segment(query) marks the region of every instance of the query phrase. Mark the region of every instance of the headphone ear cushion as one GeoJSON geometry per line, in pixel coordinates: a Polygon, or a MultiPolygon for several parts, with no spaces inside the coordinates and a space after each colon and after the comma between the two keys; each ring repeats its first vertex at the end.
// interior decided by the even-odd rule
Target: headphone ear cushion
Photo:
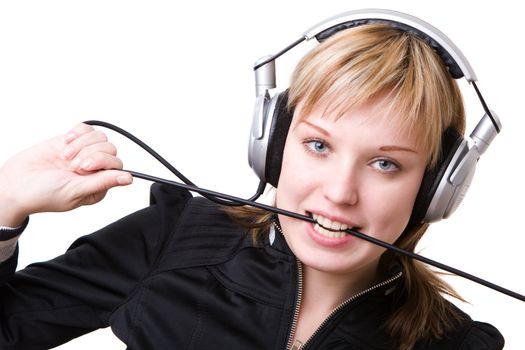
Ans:
{"type": "Polygon", "coordinates": [[[265,177],[268,183],[275,187],[277,187],[281,169],[283,153],[287,135],[291,124],[293,113],[289,111],[287,106],[288,98],[288,89],[273,98],[277,98],[273,112],[272,124],[270,129],[267,153],[266,158],[265,177]]]}
{"type": "Polygon", "coordinates": [[[463,139],[462,135],[456,130],[452,128],[448,128],[444,133],[442,137],[440,154],[437,163],[433,168],[427,167],[418,193],[414,205],[410,221],[411,225],[420,224],[424,220],[431,202],[436,194],[436,191],[454,156],[463,139]]]}

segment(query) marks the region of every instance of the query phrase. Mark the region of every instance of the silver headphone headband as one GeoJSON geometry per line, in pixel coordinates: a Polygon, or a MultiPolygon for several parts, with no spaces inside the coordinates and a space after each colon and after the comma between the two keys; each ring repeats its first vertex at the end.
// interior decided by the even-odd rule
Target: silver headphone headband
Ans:
{"type": "Polygon", "coordinates": [[[411,27],[429,37],[442,47],[452,58],[456,63],[469,83],[477,80],[476,76],[471,66],[466,58],[455,44],[443,33],[428,23],[416,17],[396,11],[380,9],[363,9],[361,10],[349,11],[329,18],[321,22],[304,32],[303,37],[307,40],[315,38],[324,31],[342,24],[357,22],[361,20],[366,21],[380,20],[398,23],[411,27]]]}
{"type": "Polygon", "coordinates": [[[462,146],[447,151],[447,157],[435,174],[429,173],[428,191],[423,186],[422,197],[413,208],[418,208],[413,215],[415,221],[433,222],[447,217],[457,208],[470,184],[480,155],[486,150],[493,139],[501,129],[499,118],[488,108],[476,85],[476,76],[468,61],[456,45],[443,33],[426,22],[409,15],[395,11],[378,9],[366,9],[346,12],[329,18],[308,29],[302,37],[274,55],[263,57],[254,66],[257,102],[250,137],[249,162],[261,180],[276,185],[278,181],[280,168],[275,165],[281,162],[275,154],[276,150],[268,151],[268,145],[283,144],[285,139],[272,135],[272,126],[279,118],[280,113],[274,113],[278,94],[270,99],[268,91],[276,87],[275,60],[302,42],[313,39],[321,42],[337,32],[366,24],[385,23],[402,31],[414,34],[429,44],[441,58],[448,69],[451,77],[458,79],[463,77],[474,87],[486,113],[471,136],[473,143],[472,148],[461,135],[462,146]],[[279,142],[273,140],[279,138],[279,142]]]}

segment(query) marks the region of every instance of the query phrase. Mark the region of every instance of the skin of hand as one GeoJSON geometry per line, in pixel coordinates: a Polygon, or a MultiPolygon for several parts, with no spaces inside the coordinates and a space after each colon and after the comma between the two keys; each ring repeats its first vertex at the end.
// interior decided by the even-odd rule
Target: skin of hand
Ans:
{"type": "Polygon", "coordinates": [[[128,173],[119,170],[123,167],[122,161],[116,156],[117,151],[115,146],[109,142],[105,134],[85,124],[79,124],[64,135],[58,136],[38,144],[10,158],[0,169],[0,225],[14,227],[20,225],[28,215],[41,212],[58,212],[71,210],[83,205],[90,205],[98,202],[104,198],[108,190],[116,186],[124,186],[132,183],[132,176],[128,173]]]}

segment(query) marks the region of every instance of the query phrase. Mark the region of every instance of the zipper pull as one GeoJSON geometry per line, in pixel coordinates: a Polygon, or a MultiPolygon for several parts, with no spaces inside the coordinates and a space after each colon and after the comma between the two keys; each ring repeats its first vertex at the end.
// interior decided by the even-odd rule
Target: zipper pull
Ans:
{"type": "Polygon", "coordinates": [[[297,340],[295,340],[290,350],[300,350],[301,346],[302,348],[303,343],[301,341],[297,340]]]}

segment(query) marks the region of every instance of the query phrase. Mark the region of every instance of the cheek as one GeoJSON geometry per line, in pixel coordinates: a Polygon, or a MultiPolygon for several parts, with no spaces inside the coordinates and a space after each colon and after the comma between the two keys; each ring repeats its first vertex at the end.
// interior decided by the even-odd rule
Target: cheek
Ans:
{"type": "Polygon", "coordinates": [[[285,203],[303,196],[315,186],[314,179],[312,176],[311,166],[304,155],[304,151],[296,144],[287,142],[283,155],[283,159],[279,179],[277,190],[276,199],[278,205],[282,205],[285,203]]]}
{"type": "Polygon", "coordinates": [[[378,238],[382,238],[390,243],[394,242],[404,230],[409,221],[419,186],[418,177],[413,180],[405,184],[400,184],[389,191],[386,191],[369,199],[368,203],[370,203],[369,211],[375,213],[375,217],[371,218],[373,224],[372,231],[378,238]]]}

